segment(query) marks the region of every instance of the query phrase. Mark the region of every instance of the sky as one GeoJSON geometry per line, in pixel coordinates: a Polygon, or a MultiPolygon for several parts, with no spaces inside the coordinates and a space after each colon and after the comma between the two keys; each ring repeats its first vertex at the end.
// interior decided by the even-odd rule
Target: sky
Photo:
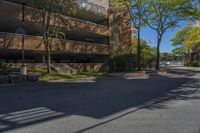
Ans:
{"type": "MultiPolygon", "coordinates": [[[[179,26],[173,29],[169,29],[164,35],[163,39],[161,43],[161,47],[160,48],[161,52],[169,52],[175,48],[171,45],[171,40],[176,34],[176,32],[185,27],[188,23],[187,21],[183,21],[179,23],[179,26]]],[[[157,41],[156,33],[155,31],[149,28],[143,28],[141,34],[142,34],[141,37],[142,39],[146,40],[147,43],[152,46],[156,46],[156,39],[157,41]]]]}

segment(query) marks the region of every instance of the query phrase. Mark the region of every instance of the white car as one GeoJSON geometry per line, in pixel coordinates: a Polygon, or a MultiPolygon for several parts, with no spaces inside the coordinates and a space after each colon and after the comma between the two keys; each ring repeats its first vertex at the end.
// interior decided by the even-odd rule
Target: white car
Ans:
{"type": "Polygon", "coordinates": [[[170,65],[171,63],[170,62],[166,62],[165,65],[170,65]]]}

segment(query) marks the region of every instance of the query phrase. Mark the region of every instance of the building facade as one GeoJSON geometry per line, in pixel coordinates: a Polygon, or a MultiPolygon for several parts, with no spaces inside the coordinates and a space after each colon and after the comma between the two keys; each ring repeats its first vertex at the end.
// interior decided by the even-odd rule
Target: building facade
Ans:
{"type": "MultiPolygon", "coordinates": [[[[190,51],[190,56],[192,61],[199,62],[200,65],[200,44],[194,44],[192,49],[190,51]]],[[[199,31],[200,29],[200,20],[198,21],[197,21],[195,26],[198,27],[199,27],[199,31]]],[[[199,32],[197,33],[200,33],[200,30],[199,32]]]]}
{"type": "MultiPolygon", "coordinates": [[[[61,50],[55,46],[52,49],[52,61],[58,63],[104,63],[106,58],[110,55],[115,52],[130,53],[131,49],[131,22],[130,17],[128,12],[123,12],[113,15],[113,12],[109,2],[109,0],[76,0],[77,10],[77,14],[73,16],[66,16],[66,21],[68,21],[70,25],[70,30],[66,33],[67,39],[64,45],[64,49],[61,50]]],[[[22,19],[22,4],[21,6],[22,1],[29,1],[27,0],[0,0],[0,59],[4,59],[8,62],[17,63],[21,61],[22,45],[21,41],[23,36],[20,34],[22,19]]],[[[28,6],[25,6],[25,46],[24,44],[25,52],[25,62],[30,63],[38,63],[45,62],[45,48],[43,44],[42,37],[38,32],[41,28],[40,24],[32,22],[29,18],[30,15],[34,9],[28,6]]]]}

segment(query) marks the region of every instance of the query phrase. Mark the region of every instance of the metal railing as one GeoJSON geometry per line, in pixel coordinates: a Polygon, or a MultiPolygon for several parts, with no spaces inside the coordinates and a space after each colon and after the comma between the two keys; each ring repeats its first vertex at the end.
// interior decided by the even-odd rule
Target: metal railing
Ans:
{"type": "Polygon", "coordinates": [[[77,0],[77,3],[78,7],[83,8],[87,10],[92,11],[96,13],[102,14],[106,16],[108,16],[108,12],[107,8],[101,6],[97,4],[92,2],[88,2],[88,0],[77,0]]]}

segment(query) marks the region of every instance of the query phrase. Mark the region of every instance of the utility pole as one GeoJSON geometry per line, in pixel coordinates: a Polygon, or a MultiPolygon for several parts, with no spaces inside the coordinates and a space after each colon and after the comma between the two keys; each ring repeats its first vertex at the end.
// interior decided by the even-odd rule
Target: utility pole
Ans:
{"type": "Polygon", "coordinates": [[[25,30],[25,24],[24,20],[25,22],[24,16],[25,18],[25,12],[24,14],[25,10],[25,6],[24,8],[25,4],[23,1],[22,6],[22,67],[26,66],[24,64],[25,57],[24,52],[24,38],[25,34],[24,36],[25,32],[24,34],[25,30]]]}
{"type": "Polygon", "coordinates": [[[22,2],[22,65],[20,71],[21,75],[27,75],[27,68],[25,66],[25,52],[24,48],[25,40],[25,2],[22,2]]]}

